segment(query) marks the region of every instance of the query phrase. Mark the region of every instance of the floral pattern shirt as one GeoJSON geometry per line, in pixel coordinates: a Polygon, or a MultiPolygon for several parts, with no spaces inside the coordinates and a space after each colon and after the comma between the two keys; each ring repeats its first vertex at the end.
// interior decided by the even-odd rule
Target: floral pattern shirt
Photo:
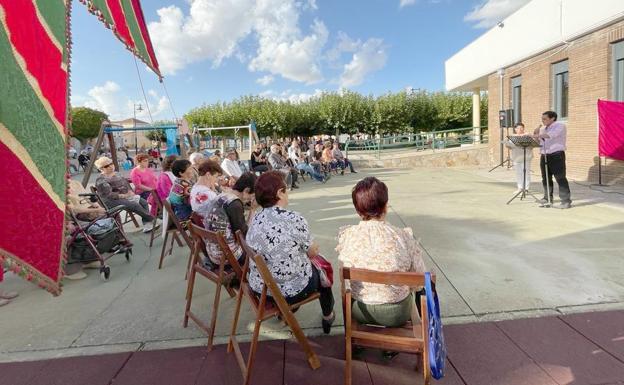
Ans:
{"type": "MultiPolygon", "coordinates": [[[[410,228],[401,229],[383,221],[370,220],[362,221],[357,225],[344,227],[339,231],[337,248],[338,257],[345,267],[352,267],[384,272],[422,272],[426,271],[422,256],[422,252],[415,239],[410,228]]],[[[401,301],[409,295],[411,289],[407,286],[388,285],[351,281],[351,291],[354,299],[367,304],[375,304],[396,303],[401,301]]]]}
{"type": "MultiPolygon", "coordinates": [[[[246,241],[250,247],[263,257],[278,286],[285,297],[291,297],[300,293],[308,284],[312,276],[312,268],[311,263],[307,255],[307,251],[312,242],[307,221],[299,213],[275,206],[263,209],[255,215],[246,235],[246,241]]],[[[254,262],[250,261],[248,280],[253,291],[260,293],[263,287],[263,281],[254,262]]]]}

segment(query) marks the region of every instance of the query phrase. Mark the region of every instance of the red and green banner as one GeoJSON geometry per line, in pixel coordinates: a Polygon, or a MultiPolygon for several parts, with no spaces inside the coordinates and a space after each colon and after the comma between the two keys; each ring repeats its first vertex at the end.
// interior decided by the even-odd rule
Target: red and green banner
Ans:
{"type": "MultiPolygon", "coordinates": [[[[65,237],[65,217],[67,177],[67,159],[69,95],[70,27],[71,0],[0,0],[0,266],[7,266],[11,271],[39,284],[54,294],[60,294],[66,252],[65,237]]],[[[134,54],[143,60],[160,77],[158,66],[147,30],[139,0],[90,0],[85,2],[91,11],[99,16],[134,54]]]]}
{"type": "Polygon", "coordinates": [[[90,12],[97,16],[99,20],[103,22],[134,55],[139,58],[161,78],[162,78],[148,31],[146,25],[141,6],[139,0],[79,0],[87,6],[90,12]]]}
{"type": "Polygon", "coordinates": [[[68,114],[69,41],[68,37],[69,3],[63,0],[0,0],[0,178],[0,260],[14,272],[34,281],[57,295],[60,291],[64,253],[64,223],[66,192],[66,151],[68,114]]]}

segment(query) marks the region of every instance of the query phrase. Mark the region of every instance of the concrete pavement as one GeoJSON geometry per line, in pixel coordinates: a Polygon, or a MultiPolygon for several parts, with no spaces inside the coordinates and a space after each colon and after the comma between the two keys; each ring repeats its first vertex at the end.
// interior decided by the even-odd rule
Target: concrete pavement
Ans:
{"type": "MultiPolygon", "coordinates": [[[[624,196],[598,192],[575,183],[571,185],[574,203],[571,210],[542,209],[528,200],[505,204],[514,189],[513,171],[500,170],[490,173],[480,169],[382,169],[334,177],[325,185],[309,181],[291,195],[291,209],[304,213],[323,254],[336,263],[335,238],[340,226],[357,223],[358,218],[351,204],[350,191],[356,181],[367,175],[375,175],[389,185],[391,209],[387,219],[396,226],[411,226],[426,252],[425,262],[437,275],[443,316],[447,324],[555,315],[582,311],[624,309],[623,229],[624,196]]],[[[162,240],[158,239],[151,251],[147,246],[149,237],[139,232],[131,235],[135,245],[133,258],[128,264],[121,255],[110,260],[112,272],[110,282],[102,282],[95,270],[85,280],[65,283],[63,294],[56,298],[17,277],[6,275],[3,289],[20,291],[20,298],[0,310],[0,361],[17,361],[76,355],[202,345],[206,339],[196,326],[182,327],[186,282],[183,277],[189,250],[175,247],[173,256],[167,258],[162,270],[156,269],[162,240]]],[[[223,296],[217,326],[216,343],[226,341],[235,301],[223,296]]],[[[193,307],[209,318],[214,287],[199,278],[193,307]]],[[[296,313],[307,334],[320,335],[320,310],[313,304],[296,313]]],[[[267,321],[262,332],[263,339],[283,338],[289,335],[277,321],[267,321]]],[[[248,336],[252,328],[251,311],[244,306],[238,333],[248,336]]],[[[340,288],[336,284],[333,290],[338,300],[340,288]]],[[[341,327],[334,327],[335,333],[342,333],[341,327]]]]}

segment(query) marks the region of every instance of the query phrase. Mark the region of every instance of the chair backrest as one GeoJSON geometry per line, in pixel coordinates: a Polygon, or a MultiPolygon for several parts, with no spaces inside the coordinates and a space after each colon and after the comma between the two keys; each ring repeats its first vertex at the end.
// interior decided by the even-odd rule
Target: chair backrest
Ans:
{"type": "Polygon", "coordinates": [[[244,252],[245,257],[245,261],[241,271],[241,275],[237,277],[241,283],[247,283],[247,274],[249,267],[249,262],[251,257],[255,256],[255,251],[249,247],[241,230],[236,230],[235,237],[237,241],[242,248],[244,252]]]}
{"type": "MultiPolygon", "coordinates": [[[[415,287],[423,287],[425,284],[425,277],[424,273],[410,272],[382,272],[364,269],[343,267],[341,277],[344,280],[352,280],[356,281],[380,284],[391,285],[415,287]]],[[[435,284],[435,274],[431,274],[431,279],[435,284]]]]}
{"type": "Polygon", "coordinates": [[[155,189],[150,192],[150,193],[152,196],[153,200],[156,204],[157,208],[158,213],[162,213],[163,207],[163,203],[160,197],[155,189]]]}
{"type": "Polygon", "coordinates": [[[227,243],[222,233],[218,232],[214,232],[206,229],[193,223],[190,224],[191,233],[196,241],[198,240],[204,243],[211,243],[217,245],[221,252],[221,259],[220,264],[224,266],[226,262],[231,266],[237,277],[242,275],[242,269],[227,243]]]}
{"type": "MultiPolygon", "coordinates": [[[[161,202],[165,211],[166,209],[168,216],[168,220],[172,222],[177,230],[183,237],[187,243],[192,250],[192,241],[189,237],[182,224],[174,212],[169,201],[165,200],[161,202]]],[[[164,225],[167,226],[167,231],[168,229],[169,223],[164,225]]]]}
{"type": "MultiPolygon", "coordinates": [[[[380,284],[420,287],[425,285],[425,273],[407,272],[381,272],[355,268],[342,267],[340,276],[342,285],[341,289],[345,305],[345,332],[347,340],[355,339],[359,345],[370,347],[412,352],[421,351],[428,360],[427,348],[428,340],[427,329],[428,325],[426,301],[423,295],[420,300],[421,310],[421,315],[419,318],[414,305],[411,310],[411,330],[400,327],[396,328],[383,328],[361,325],[351,317],[351,291],[345,289],[344,280],[351,280],[380,284]]],[[[435,283],[435,277],[432,273],[431,279],[435,283]]]]}

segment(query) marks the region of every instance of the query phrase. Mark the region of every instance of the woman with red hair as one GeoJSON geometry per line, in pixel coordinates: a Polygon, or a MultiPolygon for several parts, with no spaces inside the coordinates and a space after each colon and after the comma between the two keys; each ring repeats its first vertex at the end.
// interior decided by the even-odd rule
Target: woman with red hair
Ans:
{"type": "MultiPolygon", "coordinates": [[[[358,182],[352,191],[352,200],[356,211],[362,219],[359,224],[343,228],[339,234],[337,247],[338,257],[344,266],[383,272],[426,272],[421,255],[421,250],[410,228],[400,229],[385,221],[388,208],[388,190],[386,185],[377,178],[367,177],[358,182]]],[[[412,308],[416,301],[408,286],[389,285],[350,281],[353,301],[351,305],[354,318],[361,323],[393,327],[404,325],[410,318],[412,308]]]]}

